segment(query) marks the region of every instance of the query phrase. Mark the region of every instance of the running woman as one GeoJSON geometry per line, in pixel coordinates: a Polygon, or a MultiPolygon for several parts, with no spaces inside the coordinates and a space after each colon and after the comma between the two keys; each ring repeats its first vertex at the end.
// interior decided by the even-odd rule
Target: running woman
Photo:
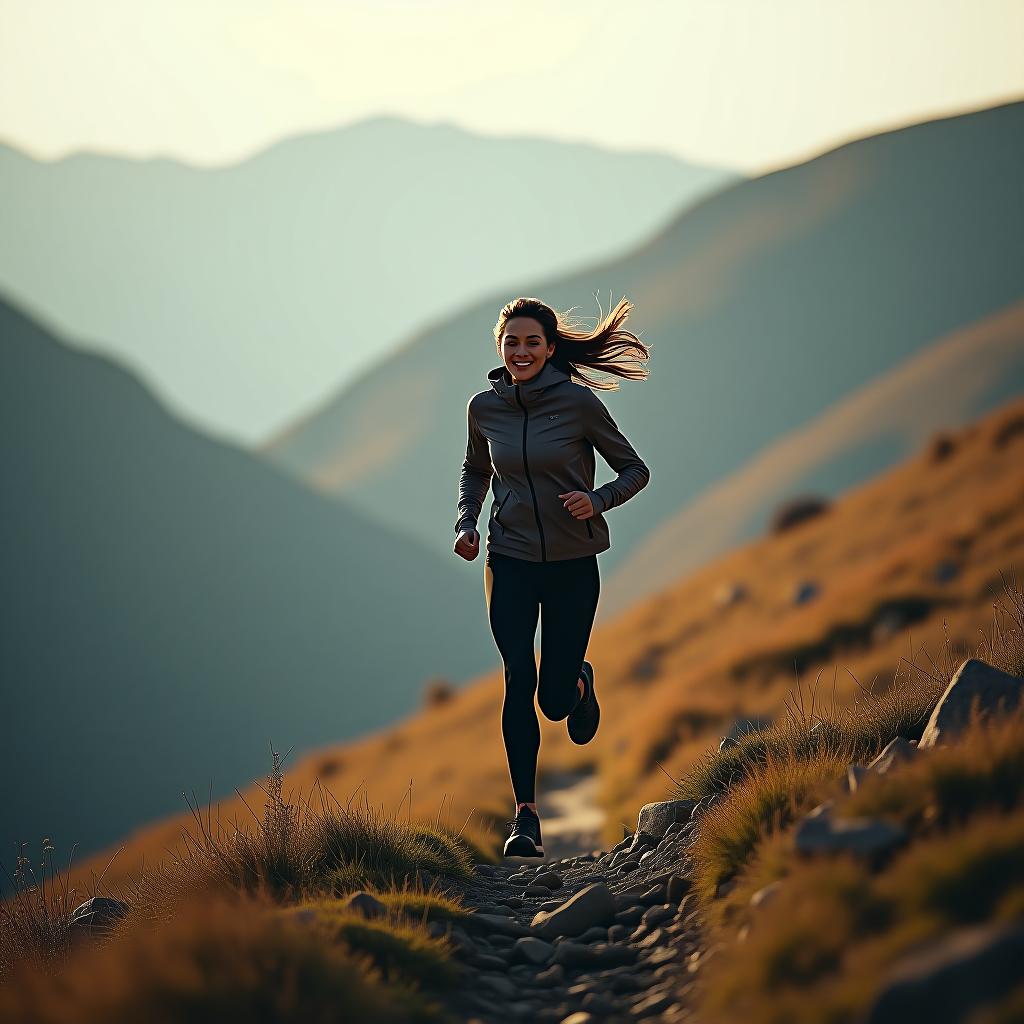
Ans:
{"type": "Polygon", "coordinates": [[[648,360],[649,348],[622,326],[633,306],[624,298],[588,332],[537,298],[521,297],[503,307],[493,332],[501,364],[487,373],[489,388],[472,396],[467,405],[468,442],[460,480],[454,552],[469,561],[478,557],[480,541],[477,523],[489,485],[493,488],[487,531],[484,585],[490,627],[504,666],[505,688],[501,722],[516,810],[504,851],[506,856],[542,857],[544,853],[535,792],[540,733],[535,697],[548,720],[567,720],[568,735],[577,745],[589,742],[597,731],[600,713],[593,666],[584,659],[597,608],[600,585],[597,554],[611,547],[605,513],[629,500],[649,482],[650,472],[593,389],[614,390],[619,385],[586,375],[587,368],[627,379],[645,379],[646,368],[626,364],[648,360]],[[618,476],[594,490],[595,448],[618,476]],[[539,616],[542,623],[539,683],[534,643],[539,616]]]}

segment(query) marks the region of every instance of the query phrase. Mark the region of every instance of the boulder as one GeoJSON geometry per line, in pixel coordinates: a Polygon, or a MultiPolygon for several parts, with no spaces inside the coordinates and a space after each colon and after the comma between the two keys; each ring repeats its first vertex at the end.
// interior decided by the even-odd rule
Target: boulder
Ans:
{"type": "Polygon", "coordinates": [[[882,820],[863,818],[833,818],[828,812],[813,816],[809,815],[802,820],[797,827],[794,838],[797,851],[804,854],[851,853],[858,856],[873,857],[883,855],[907,840],[907,831],[901,825],[882,820]]]}
{"type": "Polygon", "coordinates": [[[959,668],[933,711],[918,745],[919,749],[927,749],[949,742],[962,732],[969,723],[972,704],[977,701],[979,713],[985,716],[1013,711],[1018,706],[1024,686],[1024,680],[1006,673],[978,659],[968,659],[959,668]]]}
{"type": "Polygon", "coordinates": [[[898,962],[882,987],[867,1017],[868,1024],[902,1024],[914,1020],[964,1020],[977,1008],[1001,997],[1021,981],[1021,965],[1024,961],[1024,922],[997,925],[987,924],[959,930],[898,962]]]}
{"type": "Polygon", "coordinates": [[[518,959],[535,965],[546,964],[551,960],[555,947],[551,944],[533,936],[528,936],[517,939],[513,948],[514,956],[518,959]]]}
{"type": "Polygon", "coordinates": [[[369,919],[379,918],[385,916],[387,910],[384,904],[369,893],[364,891],[358,891],[353,893],[341,903],[342,907],[369,919]]]}
{"type": "Polygon", "coordinates": [[[585,887],[555,910],[549,912],[539,911],[532,920],[531,925],[535,934],[543,939],[550,939],[556,936],[571,936],[578,935],[595,925],[610,924],[616,912],[615,898],[605,883],[594,883],[585,887]]]}
{"type": "Polygon", "coordinates": [[[892,768],[901,763],[912,761],[917,755],[917,748],[901,736],[897,736],[886,746],[876,758],[869,763],[868,768],[878,774],[887,774],[892,768]]]}
{"type": "Polygon", "coordinates": [[[864,778],[869,774],[868,769],[864,766],[860,764],[852,764],[848,766],[847,779],[847,788],[850,793],[856,792],[863,783],[864,778]]]}
{"type": "Polygon", "coordinates": [[[690,800],[672,800],[649,803],[641,808],[638,824],[638,832],[644,832],[654,837],[660,838],[664,836],[669,826],[674,823],[688,821],[697,802],[690,800]]]}
{"type": "Polygon", "coordinates": [[[123,901],[107,897],[97,896],[90,899],[74,910],[69,922],[69,927],[73,936],[97,936],[109,932],[116,922],[126,915],[130,908],[123,901]]]}

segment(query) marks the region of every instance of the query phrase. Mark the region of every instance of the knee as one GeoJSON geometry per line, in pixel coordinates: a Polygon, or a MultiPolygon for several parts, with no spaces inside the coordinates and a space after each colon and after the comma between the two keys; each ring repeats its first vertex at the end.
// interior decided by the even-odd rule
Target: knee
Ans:
{"type": "Polygon", "coordinates": [[[542,686],[538,698],[538,703],[542,712],[546,718],[552,721],[559,721],[565,719],[569,715],[576,703],[578,692],[575,688],[566,696],[558,694],[553,694],[547,689],[542,686]]]}

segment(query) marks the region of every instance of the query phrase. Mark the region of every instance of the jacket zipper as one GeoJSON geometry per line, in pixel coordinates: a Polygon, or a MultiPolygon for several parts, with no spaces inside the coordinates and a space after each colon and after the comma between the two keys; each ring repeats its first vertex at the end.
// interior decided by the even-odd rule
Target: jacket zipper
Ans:
{"type": "Polygon", "coordinates": [[[546,562],[546,551],[545,540],[534,486],[528,469],[527,452],[527,441],[528,411],[522,400],[518,383],[515,387],[517,400],[524,411],[523,432],[523,457],[524,469],[531,492],[540,539],[542,557],[542,561],[546,562]]]}
{"type": "Polygon", "coordinates": [[[504,527],[499,518],[504,505],[512,493],[510,489],[502,500],[496,512],[495,511],[494,521],[498,524],[504,534],[504,527]]]}

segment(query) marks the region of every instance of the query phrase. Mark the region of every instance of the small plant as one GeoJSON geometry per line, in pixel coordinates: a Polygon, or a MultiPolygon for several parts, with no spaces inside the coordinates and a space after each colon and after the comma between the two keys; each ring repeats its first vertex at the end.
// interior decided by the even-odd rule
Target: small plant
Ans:
{"type": "Polygon", "coordinates": [[[69,885],[71,858],[65,872],[58,871],[53,862],[54,847],[48,837],[42,840],[38,874],[30,858],[25,855],[26,843],[19,844],[13,877],[5,872],[14,892],[0,904],[0,976],[6,975],[18,962],[30,960],[46,966],[63,961],[70,947],[71,940],[70,919],[78,903],[76,890],[69,885]]]}

